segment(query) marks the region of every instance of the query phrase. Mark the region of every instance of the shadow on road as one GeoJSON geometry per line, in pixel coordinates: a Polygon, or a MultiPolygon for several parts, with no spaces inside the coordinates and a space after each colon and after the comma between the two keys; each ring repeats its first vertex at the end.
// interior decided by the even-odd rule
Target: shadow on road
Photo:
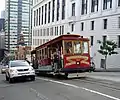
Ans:
{"type": "Polygon", "coordinates": [[[46,74],[39,74],[41,75],[37,75],[37,77],[48,78],[58,80],[68,80],[81,79],[86,79],[88,77],[76,77],[78,76],[75,77],[67,78],[63,75],[58,75],[46,74]]]}

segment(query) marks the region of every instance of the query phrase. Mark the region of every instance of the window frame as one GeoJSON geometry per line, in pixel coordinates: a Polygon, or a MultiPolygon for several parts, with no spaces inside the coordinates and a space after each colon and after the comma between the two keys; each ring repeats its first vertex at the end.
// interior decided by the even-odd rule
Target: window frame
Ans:
{"type": "Polygon", "coordinates": [[[108,19],[103,19],[103,25],[104,23],[103,28],[106,29],[107,29],[108,21],[108,19]]]}
{"type": "Polygon", "coordinates": [[[118,35],[118,48],[120,48],[120,35],[118,35]]]}
{"type": "Polygon", "coordinates": [[[107,36],[105,35],[102,36],[103,40],[103,44],[106,40],[107,42],[107,36]]]}
{"type": "Polygon", "coordinates": [[[75,3],[76,2],[72,3],[72,16],[75,16],[75,5],[76,7],[75,3]]]}
{"type": "Polygon", "coordinates": [[[91,11],[92,13],[95,12],[95,6],[97,5],[97,10],[98,12],[99,0],[92,0],[91,3],[91,11]],[[97,4],[96,3],[97,1],[97,4]]]}
{"type": "Polygon", "coordinates": [[[62,20],[66,19],[65,18],[65,0],[62,0],[62,20]]]}
{"type": "Polygon", "coordinates": [[[120,15],[118,18],[118,28],[120,28],[120,15]]]}
{"type": "Polygon", "coordinates": [[[73,22],[71,25],[71,31],[74,32],[75,26],[75,24],[73,22]]]}
{"type": "Polygon", "coordinates": [[[64,40],[63,43],[63,48],[64,46],[63,51],[64,51],[63,54],[66,55],[73,55],[73,50],[74,52],[73,45],[73,40],[64,40]],[[72,43],[72,47],[71,48],[70,47],[72,53],[67,53],[67,51],[66,50],[70,48],[68,48],[67,48],[65,43],[68,43],[66,42],[71,42],[72,43]]]}
{"type": "Polygon", "coordinates": [[[103,0],[103,10],[104,10],[112,8],[112,0],[103,0]],[[108,2],[110,2],[110,5],[108,5],[108,2]],[[110,8],[107,7],[110,6],[110,8]]]}
{"type": "Polygon", "coordinates": [[[45,12],[45,18],[44,22],[46,25],[47,21],[47,12],[48,8],[47,10],[47,4],[45,4],[45,8],[44,8],[45,10],[44,14],[45,12]]]}
{"type": "Polygon", "coordinates": [[[39,25],[41,25],[41,6],[39,9],[39,25]]]}
{"type": "Polygon", "coordinates": [[[42,20],[41,24],[43,25],[43,19],[44,13],[43,15],[44,10],[44,6],[42,6],[42,17],[41,22],[42,20]]]}
{"type": "Polygon", "coordinates": [[[52,0],[52,22],[54,22],[55,12],[55,0],[52,0]]]}
{"type": "Polygon", "coordinates": [[[56,20],[59,21],[59,17],[60,13],[59,15],[60,4],[59,0],[57,0],[57,9],[56,20]]]}
{"type": "Polygon", "coordinates": [[[120,7],[120,0],[118,0],[118,7],[120,7]]]}
{"type": "Polygon", "coordinates": [[[81,15],[87,14],[87,10],[88,6],[87,8],[88,3],[87,5],[88,1],[89,0],[86,0],[86,3],[85,0],[82,0],[82,6],[80,7],[82,7],[81,11],[81,15]]]}
{"type": "Polygon", "coordinates": [[[90,45],[93,46],[94,44],[94,36],[90,36],[90,45]]]}
{"type": "Polygon", "coordinates": [[[95,22],[93,21],[91,21],[91,30],[94,30],[95,24],[95,22]]]}
{"type": "Polygon", "coordinates": [[[83,41],[79,40],[74,40],[73,43],[73,54],[82,54],[83,52],[82,51],[82,47],[81,42],[83,41]],[[75,53],[74,43],[76,42],[80,42],[80,47],[81,53],[75,53]]]}
{"type": "Polygon", "coordinates": [[[84,31],[84,22],[81,22],[81,31],[84,31]]]}
{"type": "Polygon", "coordinates": [[[48,23],[50,23],[50,18],[51,6],[51,2],[49,2],[48,5],[48,23]]]}

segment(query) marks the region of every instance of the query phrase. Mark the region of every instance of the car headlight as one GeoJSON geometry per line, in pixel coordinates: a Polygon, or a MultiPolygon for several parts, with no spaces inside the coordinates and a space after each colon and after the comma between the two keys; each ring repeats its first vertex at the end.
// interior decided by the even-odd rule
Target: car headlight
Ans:
{"type": "Polygon", "coordinates": [[[10,73],[16,72],[16,70],[14,69],[10,69],[10,73]]]}
{"type": "Polygon", "coordinates": [[[30,71],[34,71],[34,69],[33,68],[29,68],[30,71]]]}

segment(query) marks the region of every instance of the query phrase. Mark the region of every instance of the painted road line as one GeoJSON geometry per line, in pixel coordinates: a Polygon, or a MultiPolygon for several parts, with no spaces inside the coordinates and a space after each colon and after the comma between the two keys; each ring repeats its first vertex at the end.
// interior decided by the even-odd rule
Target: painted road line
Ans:
{"type": "Polygon", "coordinates": [[[36,90],[32,88],[30,88],[30,92],[36,93],[35,94],[37,99],[44,100],[51,100],[47,98],[47,97],[40,93],[36,90]]]}
{"type": "Polygon", "coordinates": [[[114,100],[120,100],[120,98],[114,97],[100,92],[86,88],[77,86],[78,85],[75,85],[63,82],[53,80],[49,79],[36,77],[36,79],[38,79],[51,82],[54,83],[55,83],[67,86],[73,87],[78,89],[78,88],[89,92],[103,96],[114,100]]]}

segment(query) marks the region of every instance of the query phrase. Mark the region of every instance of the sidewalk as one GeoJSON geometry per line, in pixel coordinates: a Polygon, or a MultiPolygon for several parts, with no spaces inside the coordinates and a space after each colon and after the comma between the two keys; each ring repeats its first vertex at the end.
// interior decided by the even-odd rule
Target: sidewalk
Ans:
{"type": "Polygon", "coordinates": [[[107,68],[106,70],[102,68],[96,68],[95,72],[120,72],[120,68],[107,68]]]}
{"type": "Polygon", "coordinates": [[[120,72],[91,72],[93,73],[89,73],[88,77],[91,78],[103,80],[116,82],[120,82],[120,72]]]}

